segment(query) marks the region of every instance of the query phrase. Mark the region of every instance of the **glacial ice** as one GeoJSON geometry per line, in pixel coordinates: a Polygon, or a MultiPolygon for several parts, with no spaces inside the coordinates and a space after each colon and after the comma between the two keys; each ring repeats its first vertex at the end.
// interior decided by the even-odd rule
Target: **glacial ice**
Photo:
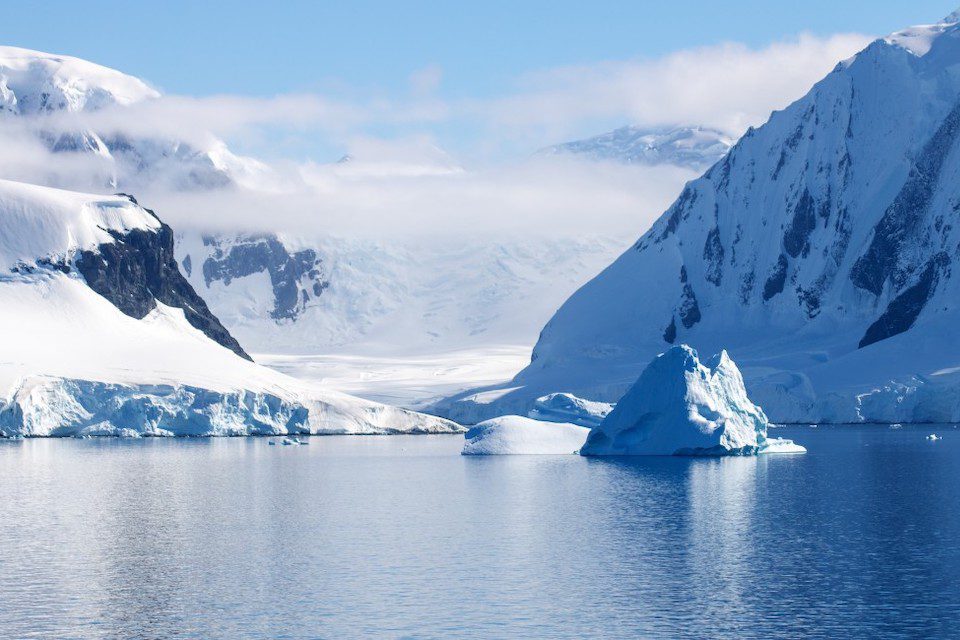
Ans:
{"type": "Polygon", "coordinates": [[[687,345],[679,345],[655,358],[647,367],[636,382],[602,423],[593,429],[581,450],[581,455],[695,455],[699,456],[754,455],[761,453],[799,453],[804,449],[788,440],[767,438],[768,420],[763,411],[748,399],[739,369],[724,351],[702,364],[696,351],[687,345]]]}
{"type": "Polygon", "coordinates": [[[571,424],[539,421],[519,416],[504,416],[485,421],[471,428],[465,435],[466,442],[462,451],[462,455],[566,455],[575,454],[583,444],[591,429],[571,424]]]}
{"type": "MultiPolygon", "coordinates": [[[[293,434],[375,434],[456,432],[458,427],[446,421],[336,394],[315,395],[284,390],[271,391],[242,389],[222,391],[179,384],[122,384],[44,376],[31,376],[23,381],[6,401],[0,404],[0,437],[31,436],[116,436],[123,437],[276,435],[293,434]]],[[[294,438],[288,444],[304,444],[294,438]]]]}
{"type": "Polygon", "coordinates": [[[530,418],[541,421],[569,423],[587,427],[593,427],[599,425],[612,409],[614,405],[602,402],[595,402],[583,399],[568,393],[553,393],[537,399],[529,414],[530,418]]]}

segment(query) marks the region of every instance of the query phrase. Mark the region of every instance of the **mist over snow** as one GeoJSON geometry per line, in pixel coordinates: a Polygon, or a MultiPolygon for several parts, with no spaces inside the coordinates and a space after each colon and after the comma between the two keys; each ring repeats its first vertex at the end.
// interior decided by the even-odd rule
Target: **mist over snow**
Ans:
{"type": "MultiPolygon", "coordinates": [[[[113,192],[108,159],[96,154],[53,153],[38,135],[53,136],[83,132],[141,140],[175,140],[208,153],[215,163],[246,163],[230,188],[190,190],[156,179],[136,188],[139,197],[177,228],[347,235],[482,233],[518,234],[642,233],[695,173],[691,169],[667,166],[629,167],[565,158],[530,157],[535,150],[577,135],[594,135],[621,124],[649,126],[688,124],[716,127],[736,137],[749,125],[762,123],[772,109],[783,108],[834,65],[860,48],[868,38],[853,33],[822,37],[805,34],[758,49],[732,42],[677,52],[659,58],[624,60],[546,70],[516,78],[487,99],[443,95],[444,69],[438,64],[412,74],[408,94],[385,96],[346,89],[324,95],[303,93],[263,97],[224,95],[200,97],[163,95],[146,88],[132,98],[0,118],[0,177],[95,192],[113,192]],[[231,155],[220,141],[266,162],[231,155]]],[[[77,64],[69,57],[49,57],[77,64]]],[[[127,83],[137,80],[118,74],[127,83]]]]}

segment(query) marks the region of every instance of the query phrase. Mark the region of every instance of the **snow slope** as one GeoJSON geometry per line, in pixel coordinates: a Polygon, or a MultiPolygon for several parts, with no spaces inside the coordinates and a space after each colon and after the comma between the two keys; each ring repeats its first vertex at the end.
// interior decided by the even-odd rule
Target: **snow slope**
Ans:
{"type": "Polygon", "coordinates": [[[158,137],[131,137],[122,133],[69,128],[62,121],[55,124],[43,117],[59,113],[82,113],[128,107],[160,98],[161,94],[138,78],[77,58],[0,45],[0,117],[19,118],[34,129],[35,135],[50,152],[63,155],[68,162],[80,157],[83,163],[70,162],[73,169],[69,178],[51,168],[49,179],[50,186],[77,186],[72,182],[79,179],[83,188],[97,191],[105,189],[141,191],[145,188],[204,189],[259,182],[268,174],[266,166],[252,159],[233,155],[221,140],[209,136],[201,143],[158,137]],[[71,185],[62,184],[62,180],[71,180],[71,185]]]}
{"type": "Polygon", "coordinates": [[[626,126],[604,134],[585,139],[560,144],[541,150],[542,154],[570,154],[592,159],[634,164],[656,165],[667,164],[695,169],[701,171],[714,164],[728,152],[735,140],[732,136],[708,127],[692,126],[649,128],[634,126],[626,126]]]}
{"type": "Polygon", "coordinates": [[[0,434],[32,436],[119,433],[210,435],[234,435],[254,433],[369,433],[458,431],[460,427],[445,421],[323,390],[248,361],[230,336],[213,331],[219,324],[200,299],[179,288],[187,283],[163,268],[172,249],[172,234],[154,215],[127,197],[81,194],[0,180],[0,358],[0,434]],[[114,285],[97,291],[88,279],[90,273],[105,274],[114,285]],[[166,234],[170,246],[143,241],[166,234]],[[129,304],[147,295],[145,304],[129,304]]]}
{"type": "Polygon", "coordinates": [[[182,234],[177,243],[178,258],[188,279],[240,341],[255,353],[363,355],[378,358],[459,352],[480,347],[498,349],[520,346],[529,349],[543,323],[564,299],[622,249],[622,239],[603,235],[582,238],[552,237],[508,240],[422,237],[371,239],[333,237],[293,238],[282,235],[225,237],[182,234]]]}
{"type": "Polygon", "coordinates": [[[565,302],[543,330],[528,367],[510,383],[466,393],[438,405],[437,410],[470,422],[494,415],[527,411],[537,397],[560,390],[593,400],[616,401],[652,357],[680,341],[712,353],[726,348],[741,365],[750,392],[776,421],[960,421],[960,342],[956,338],[960,300],[960,60],[960,29],[955,16],[939,24],[916,27],[876,41],[856,56],[843,62],[808,93],[759,128],[748,132],[720,162],[686,186],[678,199],[633,247],[565,302]]]}

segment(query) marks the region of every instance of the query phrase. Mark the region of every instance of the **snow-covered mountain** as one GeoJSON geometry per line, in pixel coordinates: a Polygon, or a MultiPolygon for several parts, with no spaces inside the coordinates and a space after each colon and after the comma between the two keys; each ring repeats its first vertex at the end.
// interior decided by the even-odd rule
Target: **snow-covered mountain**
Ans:
{"type": "Polygon", "coordinates": [[[656,165],[666,164],[703,170],[714,164],[727,153],[735,141],[733,137],[721,131],[707,127],[693,126],[650,128],[634,126],[626,126],[601,135],[557,145],[541,150],[543,154],[571,154],[595,160],[611,161],[629,164],[656,165]]]}
{"type": "Polygon", "coordinates": [[[410,238],[370,239],[316,236],[310,239],[271,235],[211,236],[184,234],[177,243],[178,258],[189,280],[245,346],[257,353],[309,354],[313,353],[420,354],[472,348],[482,345],[531,345],[540,325],[567,296],[622,249],[622,239],[608,236],[503,240],[459,238],[410,238]]]}
{"type": "MultiPolygon", "coordinates": [[[[106,109],[128,107],[160,98],[161,94],[138,78],[77,58],[0,45],[0,118],[17,117],[33,126],[35,135],[50,152],[83,160],[83,171],[76,167],[69,179],[91,190],[140,190],[145,186],[181,189],[209,189],[255,180],[266,172],[266,167],[255,160],[234,155],[220,139],[210,136],[200,145],[163,137],[134,137],[111,131],[74,130],[59,123],[54,129],[44,116],[95,112],[106,109]]],[[[51,168],[49,183],[63,182],[64,176],[51,168]]]]}
{"type": "Polygon", "coordinates": [[[469,421],[528,408],[536,397],[561,390],[594,400],[616,400],[652,357],[680,340],[708,353],[726,348],[742,367],[750,393],[777,421],[960,421],[960,276],[960,13],[940,23],[912,28],[876,41],[837,67],[805,96],[747,133],[725,158],[685,188],[675,203],[627,252],[570,298],[544,328],[529,366],[509,384],[460,396],[439,408],[469,421]]]}
{"type": "MultiPolygon", "coordinates": [[[[230,329],[253,351],[288,353],[330,352],[362,344],[378,350],[393,341],[414,349],[470,345],[484,340],[529,345],[542,322],[571,291],[623,249],[623,239],[602,235],[581,239],[422,240],[395,239],[361,240],[330,237],[322,228],[304,238],[273,232],[223,231],[214,234],[185,230],[176,237],[177,256],[188,279],[230,329]]],[[[177,140],[131,139],[124,135],[87,131],[52,136],[40,129],[37,133],[50,150],[67,159],[76,153],[103,159],[110,174],[94,190],[139,193],[159,188],[215,190],[237,184],[257,189],[245,180],[247,159],[236,158],[218,139],[202,150],[177,140]]],[[[121,109],[161,98],[160,93],[135,77],[76,58],[0,46],[0,80],[6,117],[29,120],[35,115],[121,109]]],[[[402,178],[464,173],[455,162],[438,150],[428,158],[370,162],[343,157],[336,170],[351,179],[371,174],[402,178]]],[[[46,185],[68,188],[53,165],[46,185]]],[[[197,228],[204,227],[198,215],[197,228]]]]}
{"type": "Polygon", "coordinates": [[[0,180],[0,393],[0,434],[9,436],[82,435],[231,435],[255,433],[354,433],[445,432],[460,429],[450,422],[326,391],[253,363],[181,274],[173,255],[173,231],[131,197],[84,194],[0,180]]]}

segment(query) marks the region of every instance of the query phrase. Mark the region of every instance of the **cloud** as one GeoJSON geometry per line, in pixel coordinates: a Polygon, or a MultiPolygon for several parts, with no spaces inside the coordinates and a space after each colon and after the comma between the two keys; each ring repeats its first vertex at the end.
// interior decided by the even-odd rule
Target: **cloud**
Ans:
{"type": "Polygon", "coordinates": [[[414,95],[423,96],[435,93],[440,87],[443,76],[443,69],[438,65],[431,65],[416,71],[409,78],[411,89],[414,95]]]}
{"type": "Polygon", "coordinates": [[[609,123],[655,125],[687,123],[714,126],[736,134],[804,94],[815,81],[870,40],[865,35],[847,34],[823,38],[805,35],[757,49],[734,43],[676,52],[660,58],[619,61],[552,69],[525,75],[495,96],[452,100],[441,96],[442,69],[430,66],[410,76],[410,95],[370,98],[294,95],[260,98],[237,96],[190,97],[168,96],[128,106],[77,114],[52,114],[31,118],[5,118],[0,123],[0,176],[81,190],[110,191],[103,177],[113,168],[96,154],[52,154],[37,138],[38,132],[95,130],[103,135],[122,134],[134,139],[183,140],[200,149],[213,148],[217,137],[253,141],[271,154],[271,187],[183,193],[155,181],[137,194],[177,227],[219,230],[283,231],[298,235],[497,234],[623,234],[626,239],[640,234],[666,208],[694,172],[676,167],[632,167],[530,155],[534,149],[580,134],[600,133],[609,123]],[[348,163],[275,157],[288,139],[308,145],[324,139],[340,148],[354,156],[348,163]]]}
{"type": "Polygon", "coordinates": [[[488,169],[468,171],[442,163],[411,163],[354,160],[346,164],[306,165],[297,167],[297,179],[285,182],[297,186],[278,192],[235,190],[204,192],[147,192],[141,199],[156,209],[177,228],[191,228],[206,231],[274,231],[314,238],[324,235],[372,237],[482,235],[500,237],[592,235],[622,234],[628,239],[647,226],[659,215],[694,172],[676,167],[640,167],[598,163],[568,158],[537,157],[488,169]]]}
{"type": "Polygon", "coordinates": [[[473,111],[493,124],[512,131],[533,129],[559,135],[573,131],[592,121],[614,120],[643,125],[702,124],[740,135],[748,126],[762,124],[773,110],[782,108],[803,95],[838,63],[862,49],[873,38],[859,34],[842,34],[824,37],[802,34],[797,37],[756,49],[735,42],[675,52],[660,58],[617,61],[553,69],[528,75],[518,80],[515,92],[490,101],[479,101],[471,106],[473,111]]]}
{"type": "Polygon", "coordinates": [[[429,131],[444,146],[465,155],[500,158],[517,155],[577,135],[597,134],[614,125],[703,124],[738,134],[801,96],[839,61],[861,49],[872,38],[858,34],[842,34],[825,37],[804,34],[760,48],[730,43],[675,52],[659,58],[613,61],[543,70],[520,77],[501,91],[485,97],[446,99],[440,93],[443,71],[434,65],[411,74],[409,95],[381,96],[282,95],[270,98],[225,95],[206,97],[168,96],[90,113],[42,115],[37,125],[50,130],[93,130],[105,133],[120,132],[135,136],[165,136],[200,144],[211,135],[253,141],[253,148],[261,147],[265,155],[275,154],[269,147],[292,131],[340,147],[358,136],[394,137],[429,131]]]}

